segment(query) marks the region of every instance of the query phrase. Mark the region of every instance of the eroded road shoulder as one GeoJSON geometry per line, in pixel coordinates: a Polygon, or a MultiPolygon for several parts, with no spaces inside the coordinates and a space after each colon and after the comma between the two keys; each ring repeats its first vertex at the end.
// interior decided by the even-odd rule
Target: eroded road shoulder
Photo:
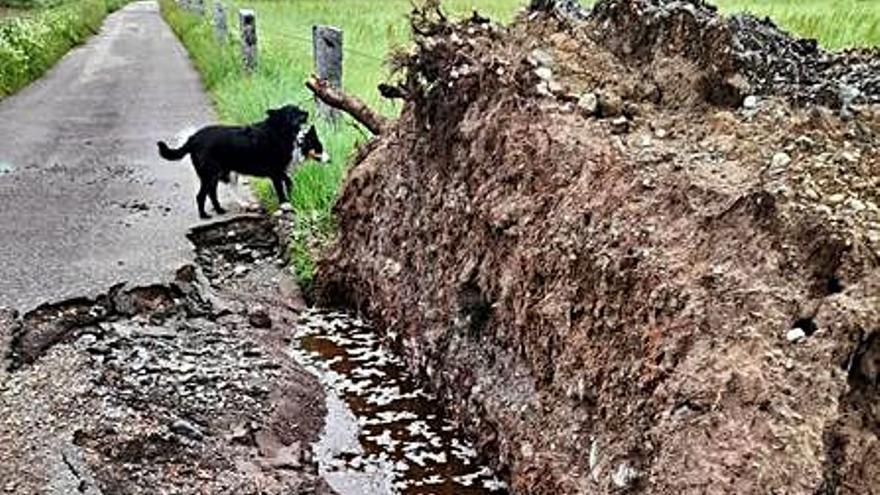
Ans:
{"type": "Polygon", "coordinates": [[[278,267],[277,238],[268,219],[253,215],[194,229],[190,237],[197,247],[197,264],[181,267],[174,283],[131,289],[120,287],[94,300],[67,301],[62,309],[47,306],[17,318],[0,318],[0,330],[13,349],[5,379],[0,382],[0,470],[4,475],[0,492],[21,494],[120,493],[242,494],[257,493],[332,493],[318,476],[310,448],[323,424],[324,402],[317,380],[297,366],[283,351],[297,318],[297,301],[282,290],[282,269],[278,267]]]}
{"type": "Polygon", "coordinates": [[[173,494],[328,493],[311,458],[311,446],[322,426],[324,402],[319,383],[283,353],[297,316],[293,298],[282,290],[284,274],[278,259],[278,239],[268,218],[244,215],[190,229],[197,219],[193,196],[196,179],[189,163],[169,163],[157,158],[155,142],[214,120],[198,79],[179,43],[159,15],[156,2],[136,2],[108,17],[99,34],[64,58],[44,78],[0,103],[0,309],[0,337],[0,494],[173,494]]]}

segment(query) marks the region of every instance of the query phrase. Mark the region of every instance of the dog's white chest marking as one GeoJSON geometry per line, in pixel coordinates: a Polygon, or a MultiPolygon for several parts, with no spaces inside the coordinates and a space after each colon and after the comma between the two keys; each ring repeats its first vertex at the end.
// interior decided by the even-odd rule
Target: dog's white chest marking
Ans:
{"type": "Polygon", "coordinates": [[[300,129],[295,138],[293,144],[293,150],[290,163],[288,165],[289,168],[294,167],[303,161],[304,161],[304,157],[302,153],[302,147],[304,143],[305,137],[308,131],[304,129],[300,129]]]}
{"type": "Polygon", "coordinates": [[[304,158],[300,149],[299,145],[296,145],[293,150],[292,155],[291,162],[290,160],[289,166],[294,166],[302,162],[304,158]]]}
{"type": "Polygon", "coordinates": [[[300,129],[295,138],[293,144],[292,163],[297,164],[303,160],[302,151],[302,147],[304,143],[306,135],[308,131],[304,129],[300,129]]]}

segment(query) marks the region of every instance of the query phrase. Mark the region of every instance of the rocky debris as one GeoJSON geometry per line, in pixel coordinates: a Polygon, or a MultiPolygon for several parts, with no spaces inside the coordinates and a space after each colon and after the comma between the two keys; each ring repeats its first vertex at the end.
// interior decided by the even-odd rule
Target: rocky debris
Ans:
{"type": "Polygon", "coordinates": [[[749,95],[744,98],[743,103],[743,108],[749,110],[753,110],[757,109],[760,101],[758,97],[754,95],[749,95]]]}
{"type": "Polygon", "coordinates": [[[620,96],[613,92],[604,92],[599,96],[598,105],[599,114],[601,117],[610,118],[620,116],[623,111],[623,101],[620,96]]]}
{"type": "Polygon", "coordinates": [[[630,127],[630,122],[625,116],[621,116],[614,119],[610,122],[611,126],[611,130],[612,134],[624,134],[628,132],[630,127]]]}
{"type": "Polygon", "coordinates": [[[415,50],[395,57],[409,99],[398,122],[356,157],[335,208],[340,234],[316,271],[318,301],[358,307],[398,342],[412,371],[421,374],[508,477],[514,492],[536,495],[578,493],[869,493],[878,485],[877,380],[880,375],[880,192],[880,106],[872,104],[873,57],[861,73],[815,62],[823,57],[843,62],[853,54],[831,55],[765,25],[722,18],[702,2],[602,1],[586,19],[575,26],[539,12],[524,16],[504,30],[466,20],[455,24],[430,12],[415,13],[415,50]],[[844,80],[852,83],[851,116],[812,102],[840,107],[824,93],[844,80]],[[761,80],[790,54],[816,85],[783,67],[780,81],[761,80]],[[620,96],[619,113],[601,109],[601,97],[620,96]],[[552,79],[543,79],[534,70],[552,60],[552,79]],[[586,93],[596,95],[596,108],[576,105],[586,93]],[[559,95],[544,90],[552,80],[567,89],[559,95]],[[469,66],[453,79],[452,68],[469,66]]]}
{"type": "Polygon", "coordinates": [[[204,436],[198,427],[185,420],[179,419],[173,422],[170,426],[170,430],[174,433],[181,435],[196,441],[201,441],[204,436]]]}
{"type": "Polygon", "coordinates": [[[747,96],[762,95],[784,96],[802,104],[815,103],[843,109],[855,103],[862,104],[880,103],[880,56],[876,51],[852,50],[841,53],[828,52],[819,48],[816,40],[796,38],[782,31],[768,18],[760,19],[747,14],[721,18],[715,6],[702,0],[669,1],[665,0],[607,0],[598,2],[590,13],[585,30],[617,54],[628,60],[647,65],[647,72],[662,77],[663,68],[670,64],[695,66],[702,74],[697,79],[696,94],[702,95],[711,102],[736,106],[747,96]]]}
{"type": "Polygon", "coordinates": [[[806,333],[802,329],[798,328],[794,328],[789,330],[785,337],[791,342],[796,342],[806,337],[806,333]]]}
{"type": "Polygon", "coordinates": [[[240,216],[240,224],[234,229],[223,230],[215,228],[212,223],[204,227],[197,227],[189,235],[190,240],[199,248],[197,261],[213,285],[221,287],[231,278],[241,277],[249,271],[274,260],[278,257],[280,243],[273,224],[262,220],[261,216],[255,215],[240,216]]]}
{"type": "Polygon", "coordinates": [[[144,201],[140,200],[132,200],[127,202],[119,203],[120,208],[129,209],[135,211],[148,211],[151,206],[144,201]]]}
{"type": "Polygon", "coordinates": [[[0,383],[4,383],[6,374],[11,366],[11,357],[6,350],[10,349],[14,337],[19,331],[19,322],[17,312],[10,310],[0,308],[0,350],[4,350],[0,354],[0,383]]]}
{"type": "Polygon", "coordinates": [[[595,94],[591,92],[589,92],[582,95],[578,98],[577,105],[580,110],[585,117],[596,115],[599,109],[599,100],[595,94]]]}
{"type": "Polygon", "coordinates": [[[271,318],[267,309],[261,305],[257,305],[248,312],[248,319],[251,325],[257,328],[271,328],[272,324],[271,318]]]}
{"type": "Polygon", "coordinates": [[[530,11],[542,11],[549,12],[561,19],[572,21],[579,21],[587,18],[588,12],[580,3],[578,0],[532,0],[529,5],[530,11]]]}
{"type": "Polygon", "coordinates": [[[284,330],[267,331],[234,307],[261,307],[285,328],[293,329],[297,316],[279,294],[278,281],[282,273],[274,262],[272,225],[261,217],[239,217],[197,229],[193,234],[200,265],[182,267],[170,285],[127,289],[115,288],[95,300],[74,300],[45,306],[20,317],[0,312],[0,335],[13,346],[13,370],[0,378],[0,468],[5,486],[17,494],[120,493],[140,494],[177,493],[183,494],[332,493],[318,476],[307,447],[318,437],[324,412],[321,388],[316,379],[287,357],[284,330]],[[258,266],[241,277],[229,278],[231,260],[258,266]],[[272,442],[282,454],[269,464],[260,443],[272,442]]]}

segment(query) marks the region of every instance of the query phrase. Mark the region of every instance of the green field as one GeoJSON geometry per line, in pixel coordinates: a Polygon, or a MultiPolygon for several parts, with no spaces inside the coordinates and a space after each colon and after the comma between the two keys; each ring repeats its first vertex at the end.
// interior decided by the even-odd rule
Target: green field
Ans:
{"type": "Polygon", "coordinates": [[[866,46],[880,46],[880,1],[876,0],[718,0],[714,3],[719,5],[724,13],[747,11],[760,16],[768,16],[783,28],[800,36],[818,39],[823,47],[830,49],[839,49],[866,46]]]}
{"type": "MultiPolygon", "coordinates": [[[[265,108],[294,103],[312,110],[311,94],[303,88],[303,81],[312,71],[311,27],[315,24],[333,25],[343,29],[345,50],[343,85],[346,91],[358,96],[387,115],[394,115],[398,107],[378,95],[375,86],[389,75],[384,60],[390,50],[407,43],[409,34],[405,15],[411,10],[410,0],[289,0],[233,0],[227,3],[230,26],[237,26],[236,9],[246,7],[256,10],[260,57],[258,70],[251,77],[242,74],[235,44],[219,47],[213,40],[209,25],[175,8],[172,0],[161,0],[165,15],[188,49],[201,73],[221,119],[227,122],[249,122],[262,118],[265,108]]],[[[334,130],[322,125],[318,129],[334,160],[329,166],[308,164],[295,171],[292,201],[296,226],[292,246],[292,267],[298,279],[308,282],[312,274],[312,254],[326,242],[334,229],[330,210],[343,175],[347,159],[356,143],[367,139],[364,131],[349,121],[334,130]]],[[[785,28],[802,35],[817,37],[824,46],[834,49],[853,46],[880,45],[880,1],[840,0],[722,0],[718,3],[725,12],[748,10],[758,15],[769,15],[785,28]]],[[[496,20],[509,21],[529,0],[446,0],[443,4],[446,11],[454,15],[467,15],[475,7],[496,20]]],[[[274,196],[267,184],[258,181],[255,190],[266,206],[275,209],[274,196]]]]}

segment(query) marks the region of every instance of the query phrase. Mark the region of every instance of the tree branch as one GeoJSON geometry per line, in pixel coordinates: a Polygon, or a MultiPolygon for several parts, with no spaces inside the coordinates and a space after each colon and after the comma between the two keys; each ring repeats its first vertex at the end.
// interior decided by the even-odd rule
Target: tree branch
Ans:
{"type": "Polygon", "coordinates": [[[346,112],[377,136],[387,132],[390,126],[391,121],[372,110],[362,101],[352,96],[346,94],[341,90],[329,85],[324,81],[319,80],[316,76],[312,75],[305,83],[306,87],[312,91],[321,101],[330,106],[346,112]]]}

